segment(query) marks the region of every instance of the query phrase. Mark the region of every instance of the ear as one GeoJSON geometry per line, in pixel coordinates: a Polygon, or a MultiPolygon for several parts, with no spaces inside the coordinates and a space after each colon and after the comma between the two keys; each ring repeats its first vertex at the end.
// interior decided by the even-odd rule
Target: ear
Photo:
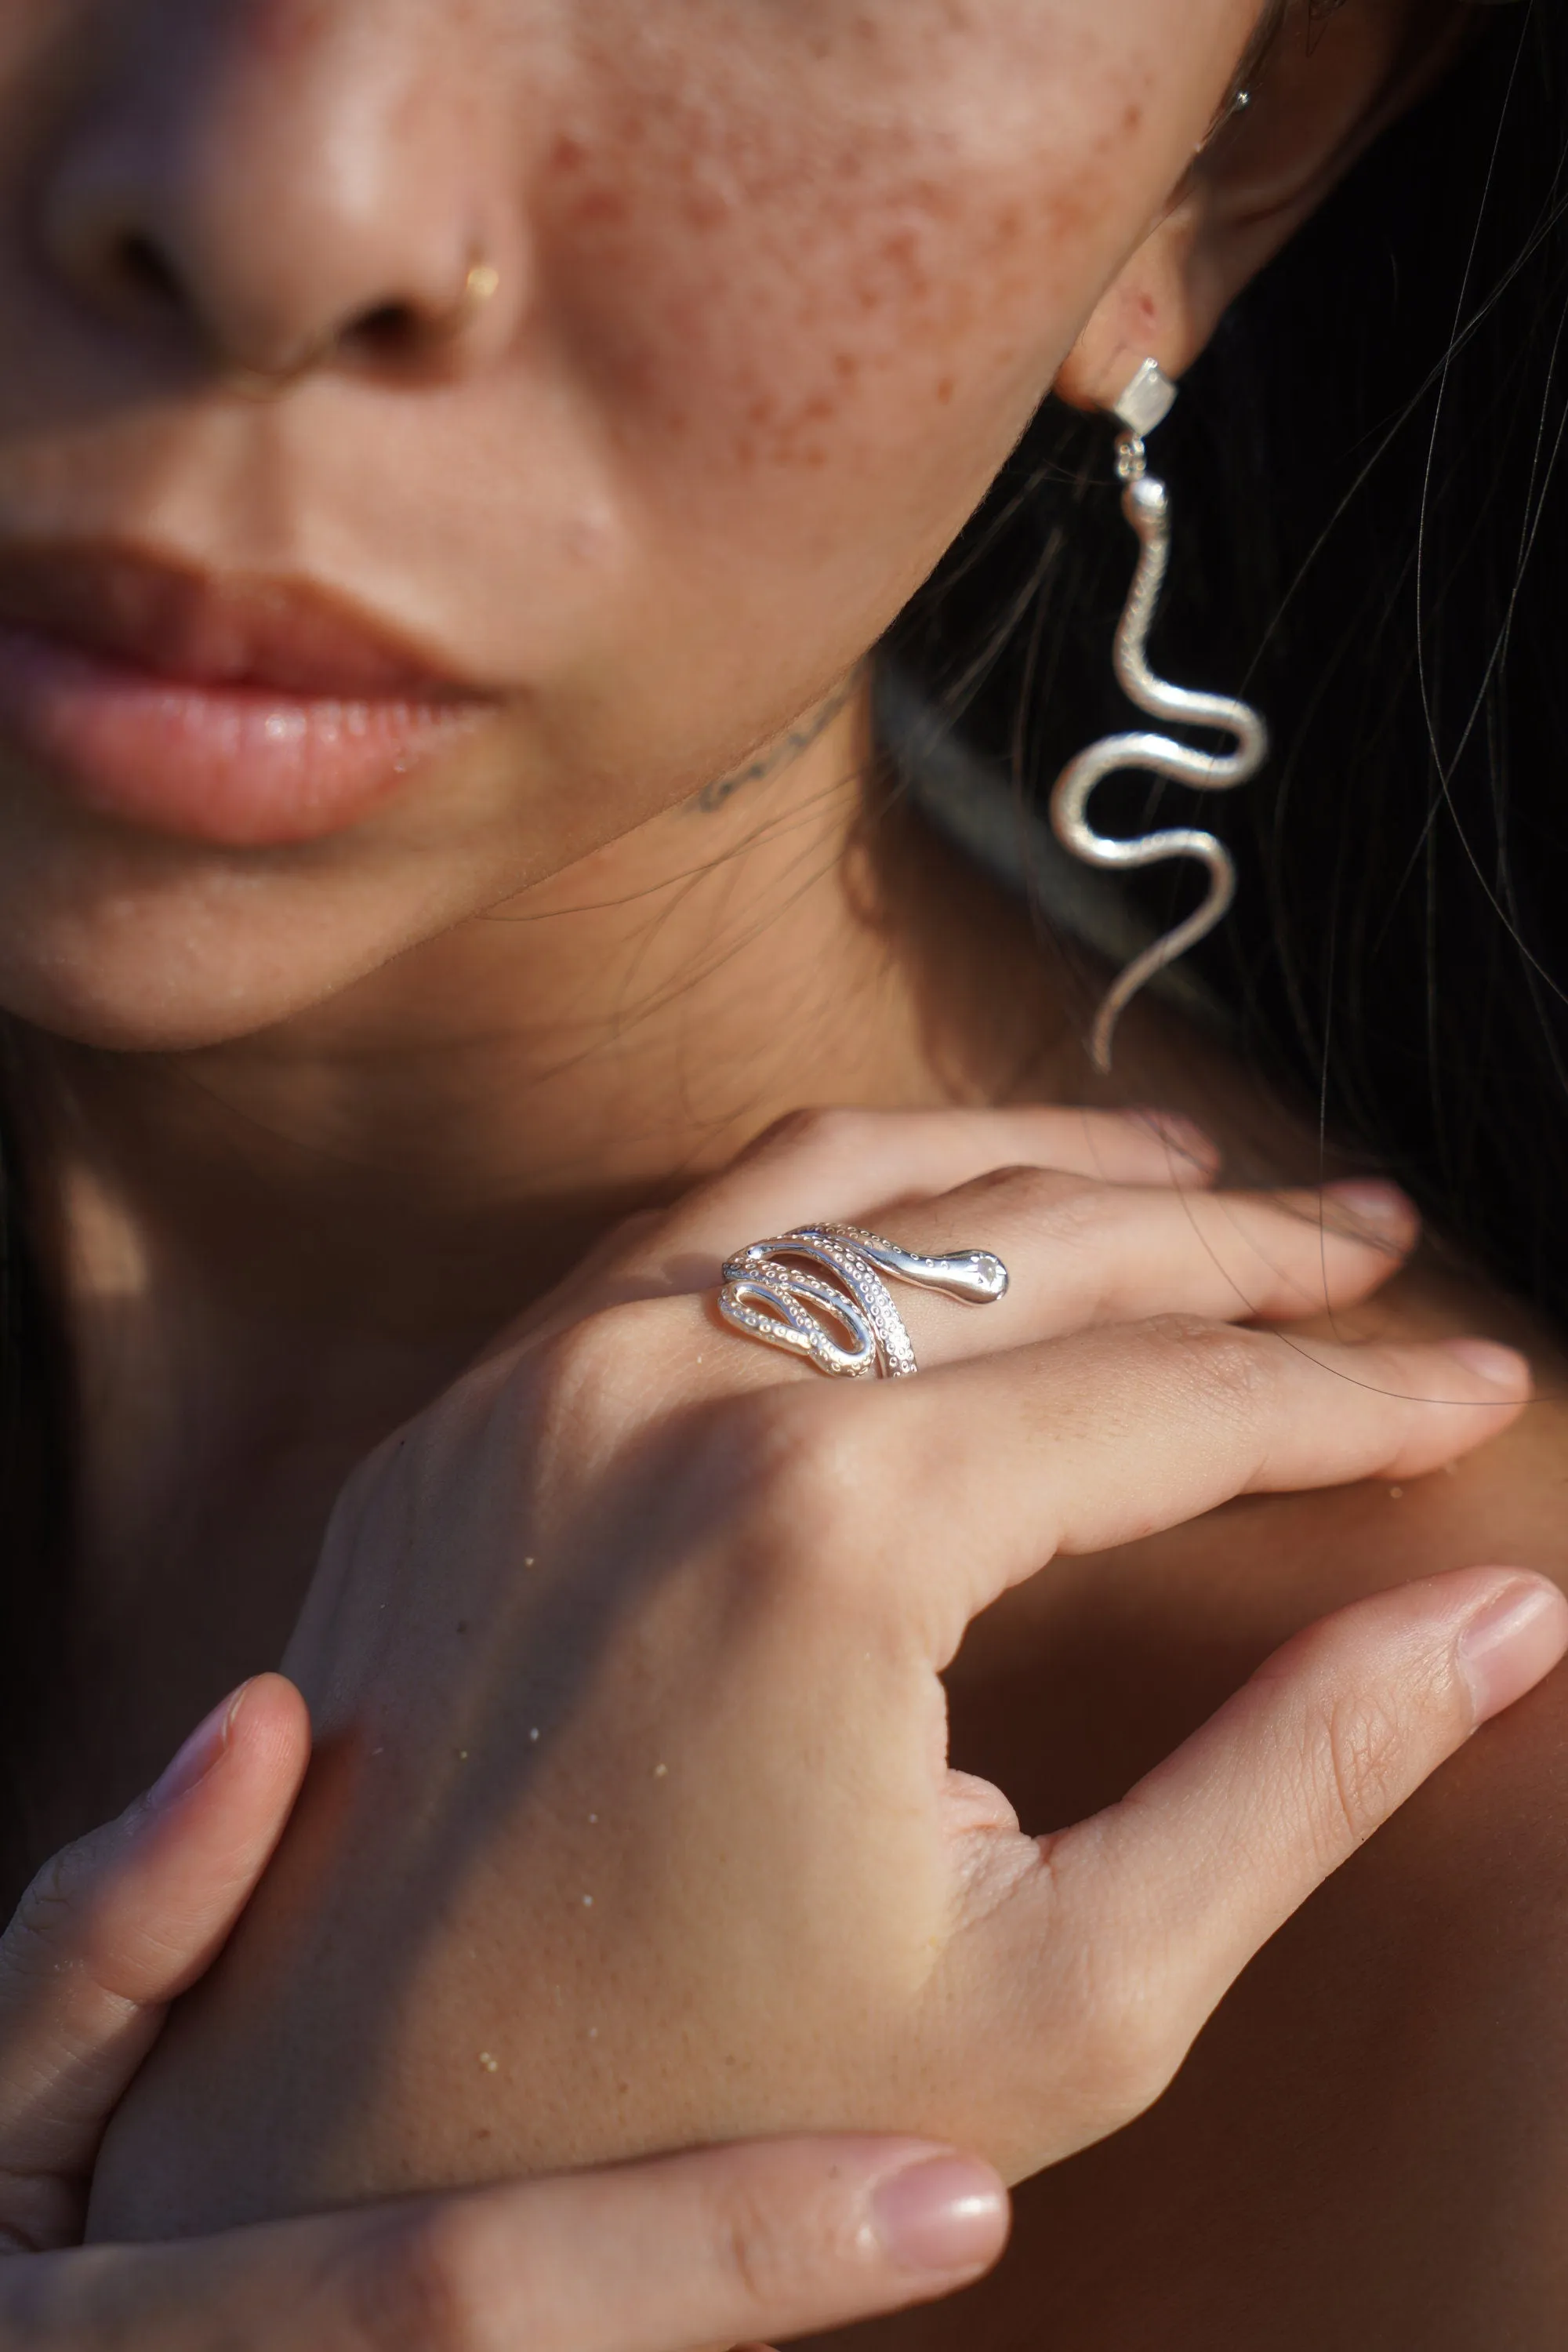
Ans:
{"type": "Polygon", "coordinates": [[[1352,0],[1324,22],[1301,0],[1292,0],[1283,29],[1250,82],[1251,102],[1201,149],[1183,186],[1104,294],[1065,364],[1056,387],[1060,396],[1079,408],[1110,409],[1145,360],[1152,357],[1175,380],[1203,351],[1230,303],[1312,214],[1377,136],[1436,83],[1467,37],[1476,14],[1456,0],[1352,0]]]}

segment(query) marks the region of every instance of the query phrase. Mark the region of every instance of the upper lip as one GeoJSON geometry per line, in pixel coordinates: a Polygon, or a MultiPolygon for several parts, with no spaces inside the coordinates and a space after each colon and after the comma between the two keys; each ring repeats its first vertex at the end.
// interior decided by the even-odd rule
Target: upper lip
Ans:
{"type": "Polygon", "coordinates": [[[0,548],[0,623],[37,631],[170,681],[189,685],[271,691],[289,698],[429,702],[475,699],[479,690],[439,670],[407,638],[337,594],[304,580],[250,573],[218,574],[140,549],[110,541],[0,548]]]}

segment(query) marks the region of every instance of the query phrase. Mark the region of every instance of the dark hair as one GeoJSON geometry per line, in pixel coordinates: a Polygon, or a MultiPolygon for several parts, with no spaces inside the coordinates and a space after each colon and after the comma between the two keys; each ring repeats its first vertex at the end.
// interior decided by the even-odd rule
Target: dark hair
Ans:
{"type": "MultiPolygon", "coordinates": [[[[58,1679],[67,1572],[74,1517],[70,1459],[74,1401],[57,1282],[58,1221],[26,1145],[37,1123],[25,1114],[33,1088],[25,1040],[19,1032],[0,1027],[0,1755],[7,1763],[26,1750],[58,1679]]],[[[25,1793],[6,1774],[0,1791],[0,1882],[14,1885],[19,1873],[37,1859],[25,1793]]]]}
{"type": "MultiPolygon", "coordinates": [[[[1241,1050],[1259,1076],[1320,1101],[1337,1139],[1407,1184],[1435,1222],[1501,1280],[1568,1325],[1568,950],[1556,904],[1568,878],[1568,514],[1559,456],[1568,415],[1567,9],[1531,0],[1488,25],[1458,73],[1379,147],[1229,320],[1157,447],[1178,504],[1178,559],[1156,649],[1167,675],[1246,688],[1269,713],[1280,750],[1268,782],[1203,812],[1230,840],[1243,872],[1239,909],[1205,953],[1205,976],[1234,1013],[1241,1050]]],[[[1107,430],[1048,404],[964,537],[894,633],[897,657],[955,710],[979,750],[1042,794],[1068,752],[1126,719],[1110,690],[1107,650],[1131,561],[1110,481],[1107,430]]],[[[17,1146],[13,1072],[0,1145],[0,1703],[9,1742],[64,1611],[69,1394],[17,1146]]],[[[1162,923],[1186,885],[1165,870],[1151,886],[1162,923]]],[[[1140,784],[1126,808],[1142,827],[1151,807],[1140,784]]]]}
{"type": "MultiPolygon", "coordinates": [[[[1255,1074],[1319,1108],[1335,1141],[1407,1184],[1436,1228],[1503,1284],[1568,1326],[1568,484],[1562,463],[1568,398],[1568,11],[1535,1],[1486,21],[1458,70],[1376,150],[1228,319],[1156,447],[1176,504],[1176,562],[1155,645],[1163,675],[1247,694],[1271,717],[1279,751],[1266,781],[1201,808],[1241,866],[1238,908],[1199,959],[1255,1074]]],[[[1110,480],[1110,432],[1049,405],[974,524],[904,618],[895,646],[991,761],[1006,763],[1037,802],[1072,750],[1129,721],[1110,678],[1109,645],[1132,557],[1110,480]]],[[[1096,821],[1128,825],[1192,821],[1193,795],[1136,779],[1097,800],[1096,821]]],[[[1197,898],[1194,869],[1166,866],[1148,883],[1147,910],[1160,929],[1197,898]]]]}

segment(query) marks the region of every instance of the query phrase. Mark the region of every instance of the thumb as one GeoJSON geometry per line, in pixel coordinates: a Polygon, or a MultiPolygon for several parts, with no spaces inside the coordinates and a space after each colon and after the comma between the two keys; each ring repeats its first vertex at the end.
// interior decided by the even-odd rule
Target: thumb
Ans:
{"type": "Polygon", "coordinates": [[[169,2002],[198,1979],[216,1957],[272,1854],[296,1797],[309,1755],[310,1727],[302,1698],[281,1676],[263,1675],[241,1687],[195,1731],[155,1787],[116,1821],[54,1856],[34,1880],[0,1942],[0,2231],[28,2249],[69,2242],[79,2224],[79,2197],[110,2114],[153,2045],[169,2002]]]}
{"type": "MultiPolygon", "coordinates": [[[[1394,1590],[1355,1604],[1310,1628],[1276,1654],[1224,1708],[1114,1808],[1041,1844],[1045,1870],[1019,1891],[1035,1941],[1079,1955],[1078,2032],[1061,2116],[1064,2152],[1117,2128],[1162,2095],[1207,2018],[1247,1962],[1320,1885],[1485,1723],[1536,1685],[1568,1653],[1568,1601],[1553,1583],[1513,1570],[1460,1570],[1394,1590]]],[[[1059,2011],[1061,1984],[1048,1969],[1047,1990],[1059,2011]]],[[[1059,2016],[1041,2020],[1048,2039],[1059,2035],[1059,2016]]]]}

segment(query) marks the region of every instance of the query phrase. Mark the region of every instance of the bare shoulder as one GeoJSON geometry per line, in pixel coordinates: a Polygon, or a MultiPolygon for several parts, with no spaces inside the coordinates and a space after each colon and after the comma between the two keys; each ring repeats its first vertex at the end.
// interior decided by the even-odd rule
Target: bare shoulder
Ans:
{"type": "MultiPolygon", "coordinates": [[[[1450,1765],[1268,1948],[1228,2000],[1165,2100],[1138,2125],[1024,2190],[1013,2251],[997,2276],[960,2302],[855,2332],[856,2345],[910,2352],[1033,2352],[1047,2337],[1058,2352],[1313,2352],[1352,2343],[1373,2352],[1472,2352],[1481,2344],[1556,2352],[1568,2323],[1568,1673],[1560,1673],[1450,1765]]],[[[1153,1544],[1053,1571],[980,1627],[952,1678],[955,1761],[1001,1780],[1031,1828],[1044,1829],[1113,1800],[1297,1626],[1363,1591],[1467,1562],[1513,1561],[1568,1579],[1568,1416],[1560,1369],[1546,1360],[1542,1402],[1516,1432],[1454,1472],[1413,1486],[1246,1503],[1153,1544]]]]}

